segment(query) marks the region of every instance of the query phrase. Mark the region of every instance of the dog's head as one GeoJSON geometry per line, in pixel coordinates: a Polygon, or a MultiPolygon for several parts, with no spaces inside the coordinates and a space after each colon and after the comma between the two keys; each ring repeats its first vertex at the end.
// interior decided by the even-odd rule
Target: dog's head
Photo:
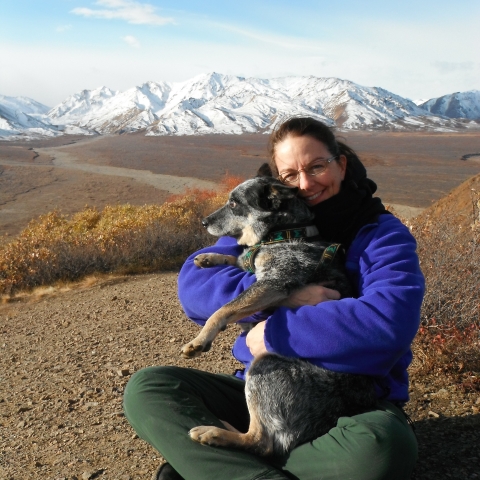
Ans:
{"type": "Polygon", "coordinates": [[[250,246],[257,244],[271,231],[279,229],[287,225],[302,223],[312,220],[313,215],[305,204],[296,195],[298,189],[286,186],[271,176],[265,166],[262,166],[257,177],[248,180],[238,186],[230,193],[227,204],[206,218],[202,222],[210,234],[217,236],[231,236],[237,239],[239,244],[250,246]]]}

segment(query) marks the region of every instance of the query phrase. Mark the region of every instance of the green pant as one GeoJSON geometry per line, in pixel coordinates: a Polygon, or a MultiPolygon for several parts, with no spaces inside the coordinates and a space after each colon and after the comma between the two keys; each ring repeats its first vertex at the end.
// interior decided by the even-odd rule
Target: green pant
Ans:
{"type": "Polygon", "coordinates": [[[223,427],[220,419],[226,421],[241,431],[248,430],[249,418],[244,395],[244,382],[233,376],[209,373],[191,369],[168,367],[149,367],[134,374],[125,388],[124,403],[125,415],[140,437],[152,444],[185,480],[220,480],[301,479],[371,480],[380,479],[397,480],[409,478],[417,458],[417,446],[416,439],[402,412],[389,402],[380,401],[376,410],[351,417],[341,417],[336,426],[326,434],[310,442],[297,447],[279,464],[243,451],[205,446],[191,440],[187,432],[197,425],[213,425],[223,427]]]}

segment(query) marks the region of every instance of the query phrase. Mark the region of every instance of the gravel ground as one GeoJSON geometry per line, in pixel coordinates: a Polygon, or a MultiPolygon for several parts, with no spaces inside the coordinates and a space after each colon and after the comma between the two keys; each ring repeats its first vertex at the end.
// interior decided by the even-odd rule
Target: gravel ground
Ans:
{"type": "MultiPolygon", "coordinates": [[[[0,360],[3,366],[0,377],[0,479],[107,479],[118,480],[149,479],[162,459],[160,455],[135,435],[122,413],[122,394],[126,383],[133,372],[146,366],[164,364],[187,366],[215,372],[231,373],[239,365],[231,358],[230,348],[237,333],[236,327],[231,327],[221,335],[212,351],[198,359],[187,361],[179,357],[180,347],[196,333],[197,327],[186,319],[179,305],[176,292],[176,272],[152,275],[108,278],[87,281],[74,287],[53,291],[47,289],[13,303],[0,304],[0,360]]],[[[480,393],[464,393],[455,386],[459,378],[439,376],[425,378],[413,376],[409,413],[416,422],[421,456],[414,479],[480,479],[480,393]]]]}

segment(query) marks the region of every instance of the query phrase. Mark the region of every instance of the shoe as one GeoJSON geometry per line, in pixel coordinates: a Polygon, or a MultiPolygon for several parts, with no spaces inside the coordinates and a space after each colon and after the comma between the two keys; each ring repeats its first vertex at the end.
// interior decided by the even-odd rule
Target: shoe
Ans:
{"type": "Polygon", "coordinates": [[[155,473],[152,478],[152,480],[184,480],[173,468],[169,463],[163,463],[165,464],[161,464],[155,473]]]}

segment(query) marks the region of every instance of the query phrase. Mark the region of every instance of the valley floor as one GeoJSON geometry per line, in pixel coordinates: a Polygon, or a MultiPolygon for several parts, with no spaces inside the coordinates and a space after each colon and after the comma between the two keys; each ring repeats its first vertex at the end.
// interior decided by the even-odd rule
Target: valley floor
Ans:
{"type": "MultiPolygon", "coordinates": [[[[0,244],[4,235],[17,235],[30,220],[55,209],[70,215],[88,205],[102,209],[107,204],[129,203],[135,205],[164,202],[171,193],[178,193],[189,187],[210,188],[227,174],[247,178],[254,175],[261,163],[267,161],[267,135],[213,135],[173,137],[146,137],[140,133],[128,135],[90,137],[70,136],[27,142],[0,142],[0,244]]],[[[378,185],[378,194],[386,204],[395,204],[397,212],[405,216],[418,214],[419,210],[429,206],[467,179],[480,172],[480,157],[460,158],[480,151],[480,131],[450,134],[368,132],[339,132],[358,153],[365,164],[369,175],[378,185]]]]}

